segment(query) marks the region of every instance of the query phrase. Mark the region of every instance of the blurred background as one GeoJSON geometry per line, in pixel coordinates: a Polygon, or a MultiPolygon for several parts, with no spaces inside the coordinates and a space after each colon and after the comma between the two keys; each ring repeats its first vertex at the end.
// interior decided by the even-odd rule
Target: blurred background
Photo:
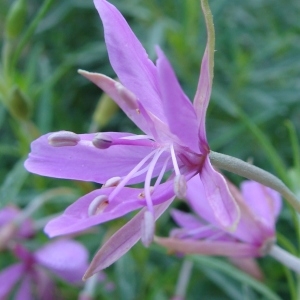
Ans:
{"type": "MultiPolygon", "coordinates": [[[[100,72],[112,77],[116,76],[109,63],[103,36],[102,24],[91,0],[66,0],[62,1],[40,0],[23,0],[17,16],[9,22],[14,1],[2,0],[0,4],[0,24],[2,56],[0,80],[0,200],[1,208],[11,203],[23,209],[32,199],[48,190],[62,186],[68,187],[73,191],[66,195],[57,195],[38,209],[33,215],[38,232],[35,238],[25,242],[33,249],[48,240],[41,230],[49,217],[63,210],[77,198],[95,188],[94,184],[40,177],[26,172],[22,166],[30,148],[30,142],[40,135],[51,131],[66,130],[78,133],[102,131],[138,132],[129,119],[95,86],[77,73],[78,69],[100,72]]],[[[297,134],[300,130],[300,2],[295,0],[254,0],[250,1],[234,0],[210,0],[216,34],[215,71],[212,96],[207,117],[207,131],[209,143],[212,150],[247,160],[277,175],[299,195],[300,167],[297,134]]],[[[113,0],[115,4],[125,17],[153,60],[156,60],[155,45],[160,45],[171,62],[186,93],[192,101],[196,89],[201,61],[206,41],[206,33],[199,0],[126,0],[113,0]]],[[[112,290],[103,284],[97,287],[97,299],[169,299],[174,294],[176,282],[182,263],[182,258],[167,254],[165,250],[153,244],[148,250],[139,244],[105,272],[115,286],[112,290]]],[[[216,299],[266,299],[245,281],[239,280],[210,266],[210,258],[194,264],[186,299],[216,299]]],[[[270,258],[259,259],[265,274],[265,284],[284,299],[288,299],[296,279],[291,273],[270,258]]],[[[90,232],[77,238],[88,248],[92,257],[104,239],[128,220],[126,217],[97,227],[90,232]]],[[[285,207],[279,222],[279,242],[294,248],[297,242],[293,216],[289,209],[285,207]]],[[[58,280],[58,288],[62,299],[76,299],[81,287],[74,288],[58,280]]],[[[167,235],[174,224],[166,213],[158,223],[157,231],[161,235],[167,235]]],[[[5,250],[0,256],[0,269],[7,266],[16,259],[5,250]]],[[[225,174],[238,185],[242,179],[231,174],[225,174]]]]}

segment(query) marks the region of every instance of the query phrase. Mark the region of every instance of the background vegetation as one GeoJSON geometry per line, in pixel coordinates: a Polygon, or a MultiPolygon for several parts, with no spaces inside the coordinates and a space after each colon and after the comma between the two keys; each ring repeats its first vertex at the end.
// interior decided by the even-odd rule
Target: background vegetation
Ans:
{"type": "MultiPolygon", "coordinates": [[[[56,197],[41,207],[33,216],[40,229],[49,216],[62,211],[79,196],[93,189],[94,184],[44,178],[27,173],[23,167],[23,161],[29,151],[30,142],[39,135],[55,130],[68,130],[80,133],[96,130],[136,132],[136,128],[122,112],[109,105],[112,112],[109,118],[104,118],[103,105],[99,108],[100,90],[77,73],[79,68],[115,76],[109,63],[104,42],[101,22],[91,0],[29,0],[25,1],[24,15],[18,15],[11,32],[7,31],[7,17],[14,1],[4,0],[0,2],[0,19],[2,56],[0,84],[0,181],[0,195],[1,207],[12,203],[23,208],[34,198],[52,187],[70,186],[73,192],[69,195],[56,197]]],[[[234,0],[210,0],[216,32],[215,77],[207,121],[208,139],[213,150],[251,161],[278,176],[300,195],[300,162],[297,134],[300,130],[300,22],[300,2],[295,0],[254,0],[250,1],[234,0]]],[[[206,39],[205,27],[198,0],[126,0],[113,0],[114,4],[120,9],[147,50],[151,58],[155,59],[154,45],[159,44],[167,54],[187,94],[193,99],[199,74],[199,69],[206,39]]],[[[168,254],[162,249],[154,245],[147,249],[138,244],[125,256],[106,271],[110,281],[114,282],[115,288],[112,292],[99,285],[97,292],[101,299],[169,299],[173,294],[183,258],[168,254]]],[[[204,257],[195,260],[186,299],[269,299],[248,277],[235,277],[237,271],[224,259],[204,257]]],[[[284,299],[295,297],[297,278],[271,258],[263,258],[258,260],[265,273],[265,285],[284,299]]],[[[286,206],[278,223],[279,243],[297,253],[298,240],[293,215],[286,206]]],[[[78,237],[89,249],[92,257],[104,238],[126,222],[125,218],[99,226],[86,235],[78,237]]],[[[158,233],[165,236],[174,223],[166,213],[158,223],[158,233]]],[[[75,299],[81,288],[74,289],[59,281],[63,299],[75,299]]],[[[33,248],[48,240],[41,232],[35,240],[28,242],[33,248]]],[[[0,267],[5,267],[14,259],[4,252],[0,259],[0,267]]],[[[237,184],[242,180],[236,176],[227,175],[237,184]]]]}

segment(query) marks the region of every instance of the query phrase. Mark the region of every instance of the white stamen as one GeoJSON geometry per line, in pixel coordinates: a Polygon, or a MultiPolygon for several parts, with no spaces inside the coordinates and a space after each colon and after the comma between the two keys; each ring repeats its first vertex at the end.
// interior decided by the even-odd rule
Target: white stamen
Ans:
{"type": "Polygon", "coordinates": [[[135,110],[138,111],[139,109],[139,105],[136,96],[130,91],[124,87],[121,83],[117,82],[115,85],[116,89],[117,89],[119,94],[122,99],[130,108],[135,110]]]}
{"type": "Polygon", "coordinates": [[[151,181],[154,169],[156,164],[158,160],[161,155],[165,150],[164,148],[160,149],[155,153],[155,155],[149,165],[149,168],[146,175],[144,187],[144,191],[147,204],[147,206],[150,212],[153,213],[153,204],[152,202],[150,189],[151,181]]]}
{"type": "Polygon", "coordinates": [[[100,213],[107,207],[108,203],[108,197],[105,195],[102,195],[98,196],[94,199],[93,199],[88,208],[88,216],[90,217],[94,215],[96,215],[100,213]]]}
{"type": "Polygon", "coordinates": [[[121,177],[113,177],[109,179],[108,179],[104,185],[102,186],[106,188],[107,187],[113,187],[117,186],[120,182],[121,181],[121,177]]]}
{"type": "Polygon", "coordinates": [[[164,174],[165,174],[166,168],[170,157],[168,157],[165,162],[156,181],[154,185],[154,189],[159,185],[162,179],[164,174]]]}
{"type": "Polygon", "coordinates": [[[126,136],[119,139],[129,140],[133,140],[146,139],[151,139],[151,137],[147,135],[134,135],[130,136],[126,136]]]}
{"type": "Polygon", "coordinates": [[[154,218],[153,214],[149,211],[146,211],[144,215],[144,218],[141,225],[141,240],[144,246],[147,247],[152,243],[154,236],[155,225],[154,218]]]}
{"type": "Polygon", "coordinates": [[[170,147],[171,156],[172,160],[175,173],[177,176],[180,175],[180,172],[176,157],[174,147],[172,143],[170,147]]]}
{"type": "Polygon", "coordinates": [[[184,199],[186,195],[187,185],[186,181],[185,176],[181,175],[176,175],[174,179],[174,191],[176,196],[181,199],[184,199]]]}
{"type": "Polygon", "coordinates": [[[68,131],[61,131],[50,134],[48,137],[48,143],[52,146],[57,147],[72,146],[76,146],[80,140],[80,137],[76,134],[72,132],[68,131]]]}
{"type": "Polygon", "coordinates": [[[109,148],[112,144],[112,140],[110,136],[108,134],[102,133],[98,133],[94,138],[92,141],[93,145],[97,148],[101,149],[105,149],[109,148]]]}
{"type": "Polygon", "coordinates": [[[109,196],[109,200],[113,199],[113,197],[115,197],[127,183],[130,179],[134,177],[134,176],[141,168],[150,158],[152,156],[156,153],[157,150],[154,150],[145,157],[129,172],[121,181],[118,185],[112,192],[109,196]]]}

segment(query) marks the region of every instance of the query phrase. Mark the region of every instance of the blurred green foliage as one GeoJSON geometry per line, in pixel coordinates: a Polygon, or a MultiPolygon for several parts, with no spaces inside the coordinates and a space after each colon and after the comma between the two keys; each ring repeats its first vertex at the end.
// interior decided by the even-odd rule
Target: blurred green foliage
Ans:
{"type": "MultiPolygon", "coordinates": [[[[80,133],[98,128],[102,130],[135,132],[137,130],[121,111],[112,110],[110,119],[100,123],[95,111],[102,92],[76,72],[79,68],[115,76],[109,63],[104,42],[101,22],[91,0],[42,1],[38,0],[2,0],[0,4],[0,23],[2,58],[0,73],[0,166],[0,193],[2,206],[8,203],[25,205],[35,196],[49,188],[68,185],[77,188],[79,195],[94,189],[92,184],[49,179],[26,173],[22,167],[23,160],[29,151],[30,142],[40,134],[58,130],[69,130],[80,133]],[[10,12],[15,4],[14,15],[10,12]]],[[[299,193],[299,151],[297,134],[300,130],[300,22],[300,2],[295,0],[278,1],[272,0],[210,0],[216,32],[215,74],[212,97],[208,111],[207,128],[210,146],[214,150],[244,159],[252,159],[256,165],[274,173],[299,193]]],[[[170,60],[186,92],[192,100],[196,88],[201,60],[206,42],[206,35],[203,18],[198,0],[126,0],[113,0],[114,4],[120,9],[147,50],[151,58],[155,60],[155,44],[159,44],[170,60]]],[[[134,249],[108,270],[108,275],[117,287],[113,293],[115,299],[169,299],[174,291],[182,259],[169,256],[155,246],[145,249],[138,244],[134,249]]],[[[192,273],[187,299],[227,299],[267,299],[245,281],[240,281],[219,270],[211,269],[209,263],[194,261],[197,266],[192,273]]],[[[266,272],[266,285],[286,299],[290,297],[289,289],[295,284],[296,278],[272,260],[262,260],[262,265],[266,272]]],[[[93,254],[107,231],[120,227],[122,221],[118,220],[100,228],[81,238],[93,254]]],[[[293,225],[289,211],[285,209],[279,224],[280,231],[288,232],[286,245],[296,246],[296,235],[291,229],[293,225]]],[[[36,215],[40,218],[62,211],[72,200],[59,199],[46,204],[36,215]]],[[[158,224],[158,232],[166,235],[172,224],[168,216],[164,215],[158,224]]],[[[65,299],[75,298],[73,290],[61,284],[65,299]]],[[[100,286],[98,293],[101,299],[111,299],[112,294],[100,286]]],[[[233,181],[240,182],[239,178],[230,176],[233,181]]]]}

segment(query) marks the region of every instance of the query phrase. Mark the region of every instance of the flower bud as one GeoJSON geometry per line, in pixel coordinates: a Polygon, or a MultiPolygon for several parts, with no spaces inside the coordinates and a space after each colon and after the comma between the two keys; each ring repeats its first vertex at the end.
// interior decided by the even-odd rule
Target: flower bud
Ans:
{"type": "Polygon", "coordinates": [[[26,20],[27,10],[27,5],[26,0],[16,0],[12,5],[8,13],[6,20],[5,29],[5,33],[6,37],[10,39],[14,39],[18,37],[22,31],[23,28],[26,20]]]}
{"type": "Polygon", "coordinates": [[[30,103],[28,99],[21,91],[18,87],[14,87],[11,92],[9,98],[8,104],[8,108],[10,112],[16,119],[23,120],[27,120],[29,117],[31,113],[31,108],[30,103]]]}

